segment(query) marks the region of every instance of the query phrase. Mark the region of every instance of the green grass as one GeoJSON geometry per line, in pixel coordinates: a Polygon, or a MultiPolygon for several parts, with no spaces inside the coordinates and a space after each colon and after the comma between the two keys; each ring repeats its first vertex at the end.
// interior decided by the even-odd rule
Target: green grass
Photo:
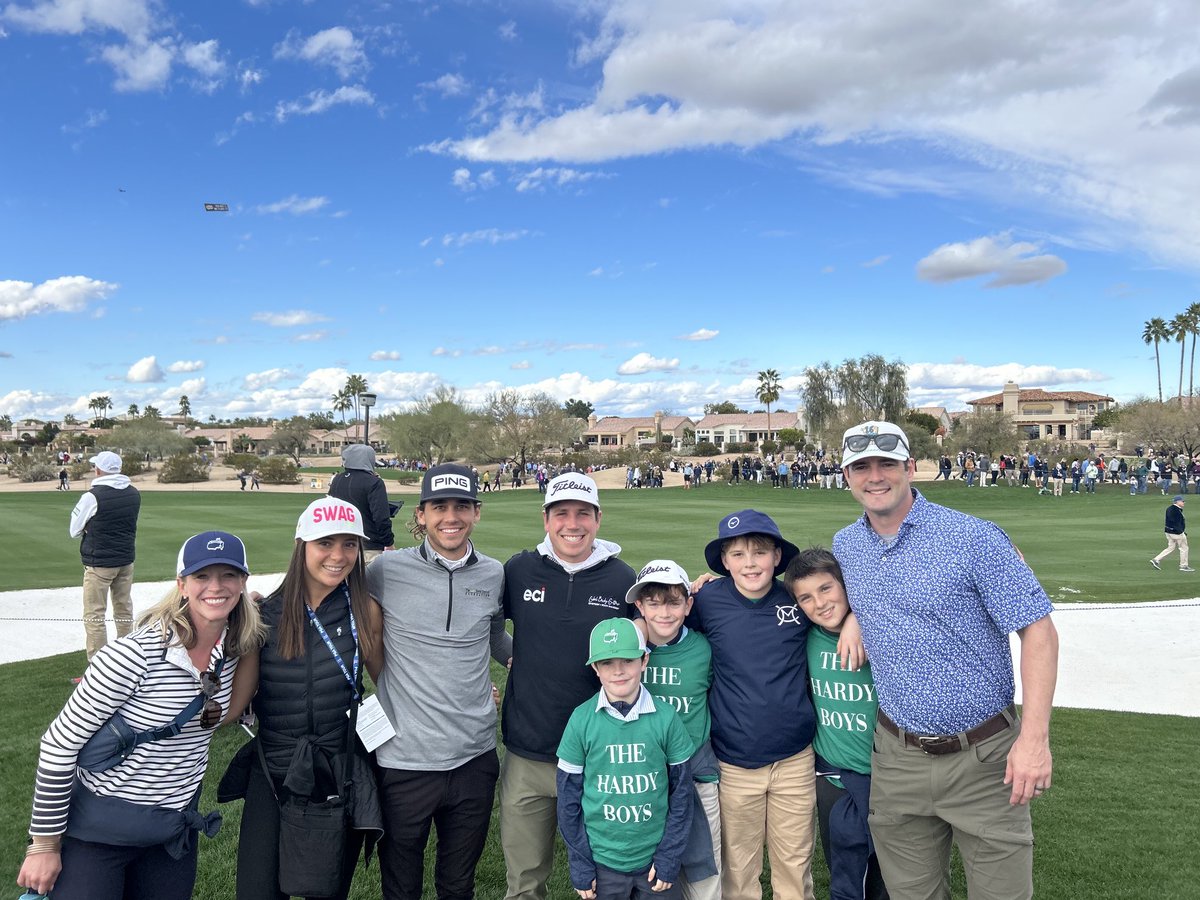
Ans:
{"type": "MultiPolygon", "coordinates": [[[[1056,761],[1054,788],[1033,807],[1036,833],[1035,878],[1039,898],[1194,898],[1199,880],[1200,798],[1189,785],[1200,734],[1200,719],[1060,709],[1053,714],[1052,743],[1056,761]]],[[[1200,589],[1172,567],[1153,573],[1145,561],[1162,547],[1163,512],[1168,500],[1157,493],[1136,497],[1108,485],[1096,496],[1039,497],[1033,489],[966,490],[961,483],[921,485],[930,499],[995,520],[1008,531],[1055,600],[1135,601],[1196,596],[1200,589]]],[[[601,536],[624,545],[624,556],[635,568],[651,557],[674,557],[694,575],[704,570],[702,551],[724,513],[751,506],[771,513],[789,539],[800,545],[829,542],[833,532],[853,519],[859,510],[848,493],[775,491],[768,486],[727,486],[716,482],[696,491],[605,491],[601,536]]],[[[255,572],[282,571],[290,550],[295,518],[311,497],[296,494],[180,492],[144,492],[138,544],[138,580],[169,579],[179,544],[189,534],[212,527],[234,531],[246,540],[255,572]]],[[[9,872],[18,870],[40,734],[71,691],[70,677],[85,664],[82,652],[0,667],[0,796],[5,800],[0,832],[9,872]]],[[[66,523],[75,497],[48,490],[45,494],[0,494],[0,543],[11,549],[0,572],[0,589],[63,586],[80,583],[76,543],[66,538],[66,523]]],[[[474,538],[481,551],[502,559],[541,540],[540,495],[529,488],[486,495],[483,518],[474,538]]],[[[240,805],[224,806],[226,827],[214,841],[203,841],[196,898],[231,897],[240,805]]],[[[504,867],[495,820],[477,877],[479,900],[498,900],[504,893],[504,867]]],[[[215,782],[245,734],[229,728],[214,738],[205,808],[214,807],[215,782]]],[[[357,872],[353,898],[379,897],[377,863],[357,872]]],[[[549,897],[572,898],[560,849],[549,897]]],[[[827,895],[827,880],[819,863],[814,868],[818,897],[827,895]]],[[[960,867],[955,867],[954,898],[966,897],[960,867]]],[[[432,898],[432,875],[427,866],[426,897],[432,898]]]]}
{"type": "MultiPolygon", "coordinates": [[[[1155,574],[1146,561],[1165,546],[1162,528],[1167,499],[1157,492],[1132,497],[1119,486],[1105,485],[1097,495],[1038,496],[1034,489],[1007,488],[969,489],[957,482],[920,485],[930,499],[993,520],[1006,529],[1055,601],[1135,601],[1175,599],[1200,595],[1200,583],[1169,566],[1155,574]]],[[[705,570],[703,549],[724,514],[750,505],[773,515],[786,537],[802,547],[815,542],[828,546],[833,534],[860,513],[849,492],[772,490],[769,486],[712,484],[698,490],[604,491],[601,537],[621,543],[625,560],[636,567],[653,557],[673,557],[694,576],[705,570]]],[[[188,535],[212,528],[233,531],[246,541],[252,570],[261,573],[283,571],[290,553],[296,516],[316,494],[183,491],[144,493],[138,536],[137,578],[141,581],[170,579],[179,545],[188,535]]],[[[0,590],[73,586],[82,581],[76,543],[65,535],[75,495],[48,490],[43,493],[0,494],[0,539],[5,547],[19,547],[0,569],[0,590]]],[[[484,514],[475,536],[480,550],[502,560],[543,537],[539,512],[541,495],[533,488],[484,495],[484,514]]],[[[403,527],[415,498],[410,495],[394,522],[401,544],[408,538],[403,527]]],[[[964,535],[963,552],[971,552],[964,535]]]]}

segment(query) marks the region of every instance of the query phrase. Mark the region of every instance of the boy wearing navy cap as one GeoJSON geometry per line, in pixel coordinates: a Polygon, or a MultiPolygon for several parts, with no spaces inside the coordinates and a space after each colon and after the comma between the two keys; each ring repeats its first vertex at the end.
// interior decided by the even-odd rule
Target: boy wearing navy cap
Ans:
{"type": "Polygon", "coordinates": [[[557,751],[558,823],[568,850],[571,882],[582,900],[627,900],[652,897],[672,900],[679,897],[678,872],[692,817],[690,758],[694,744],[670,703],[656,702],[640,682],[649,658],[644,637],[631,619],[611,618],[599,622],[590,633],[588,661],[602,685],[598,695],[577,707],[570,717],[557,751]]]}
{"type": "Polygon", "coordinates": [[[767,515],[749,508],[727,516],[719,522],[718,537],[707,545],[704,557],[713,571],[730,577],[710,581],[698,591],[688,624],[706,635],[711,645],[714,677],[709,696],[712,745],[719,762],[722,836],[722,889],[725,900],[758,900],[761,896],[762,847],[765,841],[770,854],[772,887],[776,900],[799,900],[813,897],[811,859],[814,843],[815,785],[814,750],[815,717],[808,691],[806,640],[809,623],[778,579],[799,548],[783,539],[776,523],[767,515]]]}

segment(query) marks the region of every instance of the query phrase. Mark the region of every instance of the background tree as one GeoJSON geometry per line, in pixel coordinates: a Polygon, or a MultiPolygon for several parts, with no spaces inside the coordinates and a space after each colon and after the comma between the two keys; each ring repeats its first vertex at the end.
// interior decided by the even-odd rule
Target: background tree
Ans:
{"type": "Polygon", "coordinates": [[[977,453],[984,453],[993,458],[999,453],[1013,453],[1019,451],[1026,442],[1022,431],[1014,424],[1011,416],[995,410],[989,410],[962,416],[958,419],[949,441],[952,450],[973,450],[977,453]]]}
{"type": "Polygon", "coordinates": [[[316,430],[332,430],[336,427],[336,423],[330,414],[323,412],[311,412],[306,417],[311,429],[316,430]]]}
{"type": "Polygon", "coordinates": [[[307,417],[297,415],[283,422],[277,423],[269,441],[270,446],[277,452],[291,457],[298,467],[300,461],[300,456],[308,447],[312,437],[310,424],[307,417]]]}
{"type": "Polygon", "coordinates": [[[89,399],[88,407],[94,411],[96,416],[93,422],[93,427],[108,427],[109,423],[106,415],[107,411],[113,408],[113,403],[111,399],[108,395],[98,395],[89,399]]]}
{"type": "Polygon", "coordinates": [[[348,378],[343,390],[348,394],[351,400],[355,415],[355,440],[358,441],[360,417],[360,402],[359,395],[368,390],[368,383],[364,375],[352,374],[348,378]]]}
{"type": "Polygon", "coordinates": [[[1096,413],[1092,418],[1092,427],[1107,430],[1115,428],[1119,428],[1121,409],[1111,406],[1096,413]]]}
{"type": "Polygon", "coordinates": [[[757,372],[758,382],[755,394],[757,400],[765,405],[767,418],[767,439],[772,439],[770,423],[771,405],[779,399],[781,388],[779,372],[773,369],[768,369],[757,372]]]}
{"type": "MultiPolygon", "coordinates": [[[[941,427],[938,419],[930,414],[913,410],[909,410],[904,417],[904,423],[921,428],[929,434],[934,435],[939,427],[941,427]]],[[[906,432],[910,430],[906,428],[906,432]]]]}
{"type": "Polygon", "coordinates": [[[12,430],[13,422],[11,415],[5,414],[0,415],[0,431],[9,432],[12,430]]]}
{"type": "Polygon", "coordinates": [[[145,417],[155,419],[161,419],[161,412],[156,406],[148,405],[144,407],[142,415],[145,417]]]}
{"type": "Polygon", "coordinates": [[[181,417],[188,418],[191,416],[191,406],[190,401],[187,395],[184,394],[180,396],[178,403],[178,413],[181,417]]]}
{"type": "Polygon", "coordinates": [[[1185,313],[1188,318],[1192,340],[1191,355],[1189,365],[1189,396],[1194,396],[1194,379],[1196,343],[1197,337],[1200,332],[1200,302],[1196,302],[1189,305],[1185,313]]]}
{"type": "Polygon", "coordinates": [[[1125,436],[1140,445],[1153,448],[1156,452],[1183,453],[1190,457],[1200,452],[1200,412],[1192,407],[1157,403],[1143,398],[1121,406],[1120,429],[1125,436]]]}
{"type": "Polygon", "coordinates": [[[716,415],[745,414],[749,411],[738,406],[732,401],[727,400],[721,402],[705,404],[703,409],[705,415],[716,415]]]}
{"type": "Polygon", "coordinates": [[[844,422],[846,427],[862,420],[877,419],[900,422],[907,409],[907,368],[901,360],[887,362],[881,355],[869,354],[857,360],[847,359],[835,368],[827,362],[807,369],[800,395],[811,432],[830,438],[844,422]]]}
{"type": "Polygon", "coordinates": [[[110,438],[105,441],[116,448],[137,457],[150,456],[160,458],[191,451],[194,445],[169,425],[154,417],[143,416],[116,425],[110,438]]]}
{"type": "Polygon", "coordinates": [[[570,418],[582,419],[586,421],[595,411],[593,404],[587,401],[570,398],[563,405],[563,412],[570,418]]]}
{"type": "Polygon", "coordinates": [[[139,408],[137,404],[130,404],[127,410],[127,413],[130,418],[135,418],[140,415],[139,408]]]}
{"type": "Polygon", "coordinates": [[[405,457],[424,460],[430,464],[436,464],[458,456],[478,418],[475,412],[459,397],[455,388],[441,385],[433,392],[416,402],[409,412],[384,414],[378,418],[378,431],[386,436],[389,447],[395,452],[405,457]]]}
{"type": "Polygon", "coordinates": [[[1191,331],[1191,322],[1186,313],[1181,313],[1174,316],[1168,325],[1168,329],[1172,338],[1180,343],[1180,356],[1179,383],[1177,396],[1182,406],[1182,391],[1186,340],[1191,331]]]}
{"type": "MultiPolygon", "coordinates": [[[[78,419],[73,413],[68,413],[63,416],[63,424],[66,425],[73,426],[78,424],[78,419]]],[[[0,429],[4,429],[3,421],[0,421],[0,429]]]]}
{"type": "Polygon", "coordinates": [[[341,414],[341,418],[343,430],[346,428],[346,412],[353,407],[353,402],[346,388],[343,387],[332,395],[331,399],[333,412],[341,414]]]}
{"type": "Polygon", "coordinates": [[[779,433],[779,443],[786,446],[788,445],[800,448],[804,439],[804,432],[796,428],[782,428],[779,433]]]}
{"type": "Polygon", "coordinates": [[[1161,362],[1159,350],[1160,342],[1169,338],[1170,334],[1166,321],[1160,317],[1156,317],[1145,322],[1142,337],[1144,343],[1148,345],[1153,343],[1154,347],[1158,385],[1158,401],[1162,403],[1162,385],[1161,362]]]}
{"type": "Polygon", "coordinates": [[[472,433],[471,449],[493,461],[515,458],[523,468],[529,457],[547,448],[561,449],[574,443],[579,437],[578,418],[568,415],[551,396],[541,392],[525,394],[513,389],[507,389],[487,395],[479,411],[481,423],[472,433]]]}

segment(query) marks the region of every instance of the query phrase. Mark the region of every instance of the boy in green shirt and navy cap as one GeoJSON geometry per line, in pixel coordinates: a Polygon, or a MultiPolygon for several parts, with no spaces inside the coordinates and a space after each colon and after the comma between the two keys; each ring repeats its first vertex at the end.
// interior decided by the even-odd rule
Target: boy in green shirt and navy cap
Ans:
{"type": "Polygon", "coordinates": [[[579,705],[570,717],[558,749],[558,822],[567,850],[572,885],[583,900],[629,900],[633,898],[678,898],[681,892],[677,881],[681,855],[687,840],[692,815],[690,766],[693,742],[670,703],[656,702],[640,682],[649,659],[644,637],[630,619],[612,618],[598,623],[591,632],[587,664],[592,666],[602,686],[596,698],[579,705]]]}

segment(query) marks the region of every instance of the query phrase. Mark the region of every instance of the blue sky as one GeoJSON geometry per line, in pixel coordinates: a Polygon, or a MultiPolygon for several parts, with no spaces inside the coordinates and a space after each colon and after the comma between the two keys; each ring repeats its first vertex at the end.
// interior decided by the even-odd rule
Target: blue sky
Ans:
{"type": "MultiPolygon", "coordinates": [[[[805,367],[873,352],[908,363],[912,403],[957,408],[1012,379],[1027,387],[1104,392],[1122,400],[1156,392],[1154,352],[1140,341],[1144,322],[1200,301],[1200,51],[1190,2],[992,2],[965,6],[956,0],[756,2],[418,2],[0,0],[0,414],[84,418],[92,395],[173,412],[185,392],[196,416],[287,415],[325,409],[349,372],[364,374],[386,412],[447,383],[474,401],[503,386],[589,400],[600,414],[699,413],[707,401],[751,402],[758,369],[773,367],[785,377],[781,407],[795,409],[805,367]],[[204,202],[228,203],[228,213],[204,212],[204,202]]],[[[1178,344],[1162,347],[1166,393],[1178,383],[1178,344]]]]}

